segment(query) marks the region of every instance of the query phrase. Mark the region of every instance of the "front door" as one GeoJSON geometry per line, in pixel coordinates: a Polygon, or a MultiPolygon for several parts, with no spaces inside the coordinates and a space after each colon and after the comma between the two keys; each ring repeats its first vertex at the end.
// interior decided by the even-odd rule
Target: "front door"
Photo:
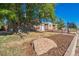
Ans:
{"type": "Polygon", "coordinates": [[[49,30],[48,29],[48,24],[45,24],[45,31],[49,30]]]}

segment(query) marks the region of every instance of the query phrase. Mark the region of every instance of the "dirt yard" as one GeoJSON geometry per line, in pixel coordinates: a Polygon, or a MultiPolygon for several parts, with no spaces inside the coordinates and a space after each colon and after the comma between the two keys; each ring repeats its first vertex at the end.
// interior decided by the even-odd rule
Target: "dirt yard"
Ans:
{"type": "Polygon", "coordinates": [[[48,37],[49,39],[54,40],[58,47],[57,48],[53,48],[46,53],[42,55],[49,56],[53,56],[51,55],[56,56],[63,56],[65,53],[71,42],[74,36],[68,35],[62,35],[64,34],[60,35],[58,35],[60,34],[56,35],[48,37]]]}
{"type": "Polygon", "coordinates": [[[25,36],[23,38],[19,38],[21,37],[15,34],[14,35],[0,36],[0,55],[4,56],[8,55],[9,56],[33,56],[37,55],[34,49],[33,48],[32,41],[39,38],[43,37],[48,38],[55,41],[58,46],[57,48],[53,48],[49,51],[46,53],[41,55],[46,55],[44,56],[49,55],[50,57],[50,55],[54,56],[55,55],[59,56],[60,55],[64,55],[64,54],[66,51],[74,36],[75,35],[65,35],[51,32],[42,32],[44,33],[36,32],[31,32],[27,34],[22,34],[25,36]]]}

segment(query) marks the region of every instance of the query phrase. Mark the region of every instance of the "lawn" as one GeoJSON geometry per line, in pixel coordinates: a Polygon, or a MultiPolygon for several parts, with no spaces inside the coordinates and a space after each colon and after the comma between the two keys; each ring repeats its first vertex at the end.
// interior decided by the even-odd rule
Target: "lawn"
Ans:
{"type": "Polygon", "coordinates": [[[15,35],[2,35],[4,36],[0,36],[0,55],[15,55],[17,53],[17,49],[19,52],[19,49],[17,47],[13,48],[15,47],[11,48],[7,48],[5,44],[5,47],[4,44],[8,42],[14,41],[18,40],[17,41],[20,39],[16,39],[19,37],[15,35]],[[14,49],[16,52],[14,54],[14,49]]]}

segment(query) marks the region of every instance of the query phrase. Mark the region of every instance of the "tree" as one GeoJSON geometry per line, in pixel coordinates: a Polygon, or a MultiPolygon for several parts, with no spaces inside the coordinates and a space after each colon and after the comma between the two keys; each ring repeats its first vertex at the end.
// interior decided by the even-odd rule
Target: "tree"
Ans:
{"type": "Polygon", "coordinates": [[[64,21],[61,19],[59,19],[58,24],[58,26],[57,26],[60,31],[65,25],[64,26],[64,21]]]}
{"type": "Polygon", "coordinates": [[[68,21],[67,25],[69,29],[70,28],[77,29],[77,28],[76,24],[72,22],[73,23],[69,23],[68,21]]]}
{"type": "MultiPolygon", "coordinates": [[[[31,27],[29,27],[29,24],[34,25],[36,23],[33,21],[33,19],[39,19],[40,20],[41,18],[50,18],[51,20],[53,20],[54,23],[54,20],[55,20],[55,13],[54,13],[54,4],[38,4],[38,3],[34,4],[33,3],[29,4],[27,3],[27,4],[20,4],[20,3],[19,4],[13,3],[11,5],[9,2],[8,4],[0,4],[0,19],[2,19],[4,16],[6,16],[6,18],[8,18],[10,23],[10,26],[12,26],[12,24],[16,24],[17,23],[19,24],[19,26],[21,26],[21,24],[23,24],[24,23],[24,26],[27,25],[27,27],[29,27],[29,30],[31,27]],[[24,5],[23,7],[22,5],[24,5]],[[25,10],[24,12],[23,10],[25,10]],[[28,24],[28,25],[27,24],[28,24]]],[[[14,26],[14,25],[13,26],[14,26]]],[[[15,26],[16,26],[16,25],[15,26]]],[[[15,28],[14,28],[15,29],[15,28]]]]}
{"type": "Polygon", "coordinates": [[[27,18],[33,19],[34,17],[36,18],[40,18],[38,19],[43,18],[49,18],[53,20],[55,19],[55,13],[54,8],[55,10],[54,5],[55,4],[42,4],[44,3],[40,4],[36,3],[38,4],[26,4],[27,6],[26,12],[27,16],[27,18]],[[31,17],[28,16],[33,16],[31,17]],[[35,17],[35,16],[36,16],[37,17],[35,17]]]}
{"type": "Polygon", "coordinates": [[[40,11],[40,16],[39,14],[40,18],[50,18],[54,23],[55,17],[55,11],[54,4],[48,4],[50,3],[46,4],[41,4],[40,9],[39,7],[40,11]]]}
{"type": "MultiPolygon", "coordinates": [[[[37,2],[36,4],[26,4],[26,18],[25,19],[23,19],[23,22],[25,22],[26,24],[31,24],[31,25],[34,25],[37,24],[37,23],[40,24],[39,22],[40,22],[40,20],[41,18],[50,18],[51,20],[55,20],[55,13],[54,13],[54,4],[38,4],[37,2]],[[34,21],[38,19],[38,21],[34,21]],[[38,21],[39,21],[39,22],[38,21]]],[[[32,28],[28,26],[29,28],[32,28]]],[[[29,29],[30,30],[30,29],[29,29]]]]}
{"type": "Polygon", "coordinates": [[[68,22],[67,25],[67,31],[69,34],[70,30],[72,30],[70,31],[77,30],[77,25],[76,24],[72,22],[68,22]]]}

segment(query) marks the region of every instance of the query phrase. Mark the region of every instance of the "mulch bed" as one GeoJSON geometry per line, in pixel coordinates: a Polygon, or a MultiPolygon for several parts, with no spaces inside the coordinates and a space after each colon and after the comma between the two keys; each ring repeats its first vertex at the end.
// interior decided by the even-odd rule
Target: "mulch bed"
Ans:
{"type": "MultiPolygon", "coordinates": [[[[56,45],[57,43],[57,48],[53,48],[46,53],[41,55],[42,56],[63,56],[65,53],[71,42],[74,37],[74,35],[67,35],[59,34],[52,36],[46,38],[48,38],[54,41],[55,41],[56,45]]],[[[28,49],[24,49],[24,50],[26,54],[27,55],[31,56],[36,55],[36,54],[31,44],[29,45],[27,46],[29,46],[28,49]]],[[[23,44],[26,45],[26,44],[27,43],[23,44]]]]}

